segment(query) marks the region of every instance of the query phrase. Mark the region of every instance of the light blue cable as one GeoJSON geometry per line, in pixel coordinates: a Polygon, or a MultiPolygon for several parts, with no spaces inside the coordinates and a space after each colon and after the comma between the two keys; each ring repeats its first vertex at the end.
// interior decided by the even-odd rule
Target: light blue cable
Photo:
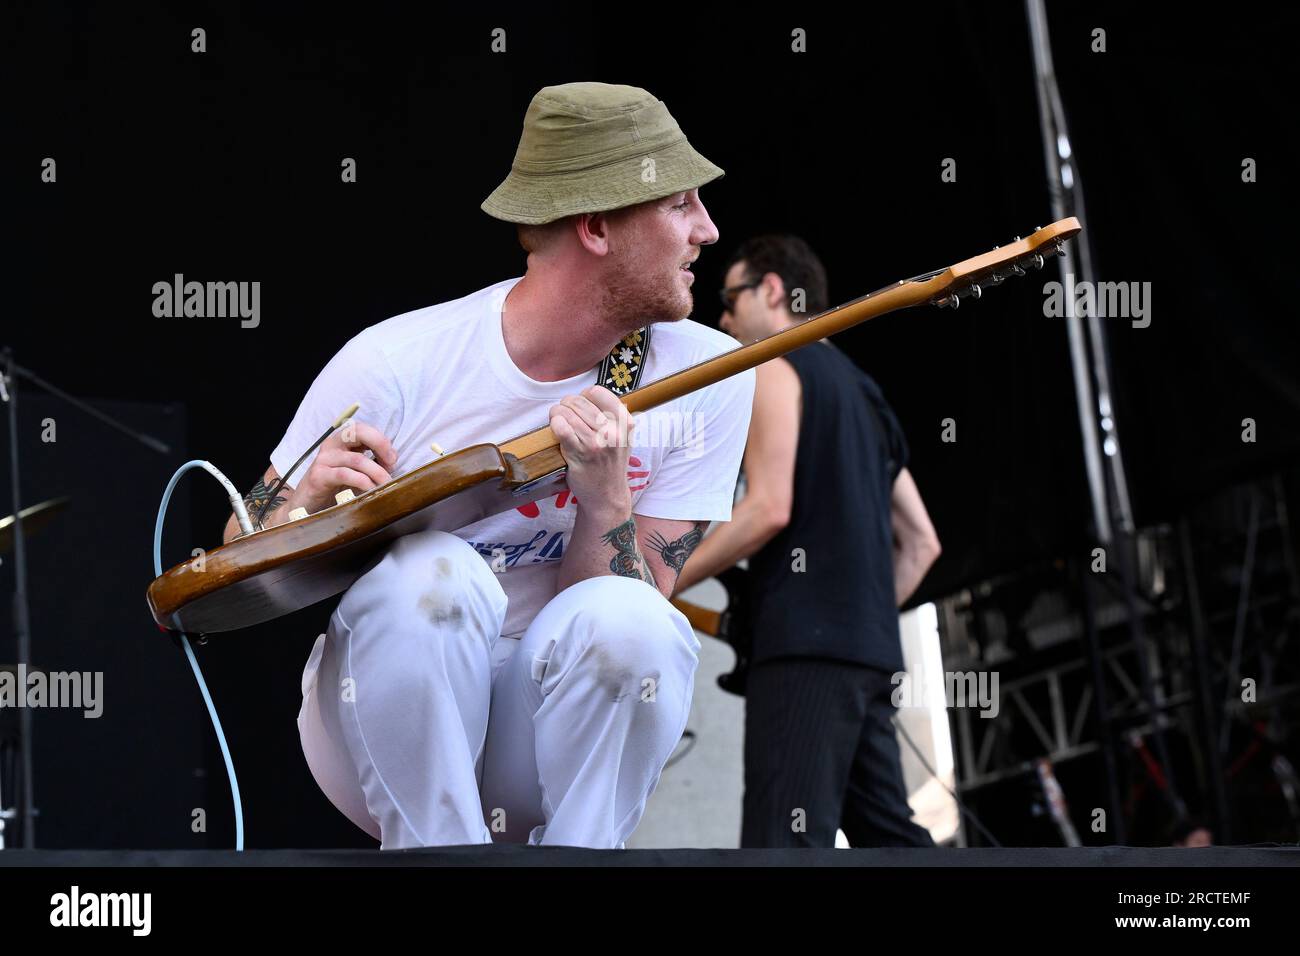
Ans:
{"type": "MultiPolygon", "coordinates": [[[[210,716],[224,760],[232,794],[236,828],[236,851],[244,851],[244,835],[242,803],[233,763],[219,718],[194,653],[186,635],[182,632],[180,638],[210,716]]],[[[179,467],[168,484],[161,501],[155,528],[153,550],[155,577],[162,576],[161,551],[162,531],[165,513],[172,493],[182,474],[194,468],[212,469],[208,461],[192,460],[179,467]]],[[[178,632],[182,631],[178,620],[173,615],[173,621],[178,632]]]]}

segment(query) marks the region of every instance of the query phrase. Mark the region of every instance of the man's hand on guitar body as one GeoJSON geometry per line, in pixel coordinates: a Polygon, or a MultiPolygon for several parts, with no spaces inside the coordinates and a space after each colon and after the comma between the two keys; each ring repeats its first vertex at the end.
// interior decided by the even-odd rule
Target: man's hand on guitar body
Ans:
{"type": "MultiPolygon", "coordinates": [[[[323,442],[308,470],[296,487],[288,484],[280,488],[264,514],[261,526],[263,530],[285,523],[293,510],[300,507],[311,514],[335,504],[337,493],[346,487],[360,493],[389,482],[397,457],[390,441],[376,427],[353,420],[337,430],[323,442]],[[365,455],[366,448],[370,450],[374,458],[365,455]]],[[[250,518],[255,524],[271,488],[280,478],[273,465],[243,499],[250,518]]],[[[223,536],[223,544],[241,536],[233,514],[228,521],[223,536]]]]}
{"type": "Polygon", "coordinates": [[[396,465],[397,457],[390,441],[375,427],[362,422],[350,421],[325,440],[305,475],[289,496],[285,507],[281,509],[286,518],[291,509],[303,507],[311,514],[335,504],[335,497],[342,489],[349,488],[360,494],[382,485],[391,479],[391,471],[396,465]],[[373,454],[373,459],[364,453],[368,448],[373,454]]]}

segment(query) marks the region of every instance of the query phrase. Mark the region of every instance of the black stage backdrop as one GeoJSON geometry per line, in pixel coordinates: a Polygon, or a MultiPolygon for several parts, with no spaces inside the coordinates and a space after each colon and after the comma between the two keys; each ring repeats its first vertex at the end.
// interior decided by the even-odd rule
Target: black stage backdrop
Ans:
{"type": "MultiPolygon", "coordinates": [[[[803,234],[825,259],[835,303],[1005,243],[1050,219],[1026,14],[1018,3],[872,5],[869,15],[813,3],[772,11],[600,4],[484,5],[471,15],[360,6],[192,4],[164,8],[9,3],[2,36],[6,272],[3,333],[22,363],[79,396],[185,406],[190,446],[170,458],[112,455],[81,464],[93,474],[129,470],[137,513],[150,514],[177,462],[209,458],[246,489],[261,472],[310,381],[342,344],[362,327],[520,273],[524,262],[511,228],[477,209],[509,169],[527,101],[543,85],[588,79],[645,86],[665,101],[696,147],[728,172],[700,193],[722,235],[697,264],[697,320],[716,323],[715,290],[728,251],[759,230],[803,234]],[[152,286],[178,273],[200,281],[261,281],[261,320],[154,318],[152,286]],[[357,183],[340,182],[344,157],[357,160],[357,183]],[[57,182],[40,182],[44,158],[56,159],[57,182]],[[806,30],[807,53],[791,52],[793,29],[806,30]],[[206,30],[206,53],[191,52],[193,28],[206,30]],[[946,157],[957,161],[957,182],[940,180],[946,157]],[[505,29],[506,52],[491,52],[493,29],[505,29]]],[[[1053,44],[1101,281],[1151,283],[1151,325],[1108,319],[1121,430],[1139,523],[1163,522],[1223,485],[1294,463],[1300,450],[1300,379],[1292,329],[1297,286],[1290,226],[1296,213],[1294,15],[1267,7],[1192,16],[1185,6],[1136,10],[1127,4],[1049,3],[1053,44]],[[1256,420],[1257,442],[1242,442],[1242,419],[1256,420]],[[1241,181],[1245,158],[1256,160],[1258,182],[1241,181]],[[1092,51],[1096,28],[1106,30],[1106,52],[1092,51]]],[[[881,384],[908,432],[914,472],[946,549],[918,598],[934,598],[991,575],[1084,547],[1088,511],[1063,320],[1044,317],[1042,284],[1054,274],[1006,284],[955,313],[929,309],[893,314],[842,335],[841,343],[881,384]],[[956,420],[957,442],[941,441],[943,419],[956,420]]],[[[252,846],[369,844],[326,804],[305,771],[294,726],[301,666],[330,609],[325,604],[263,627],[215,639],[201,653],[239,763],[252,846]]],[[[186,704],[158,718],[198,726],[207,722],[183,660],[147,619],[139,548],[109,531],[88,539],[137,622],[140,659],[164,656],[186,704]]],[[[124,733],[120,768],[144,794],[124,841],[146,846],[229,843],[229,799],[214,746],[209,744],[209,833],[180,838],[147,797],[160,773],[124,733]]],[[[172,541],[165,565],[217,540],[228,509],[214,482],[194,475],[192,543],[172,541]]],[[[47,817],[43,845],[90,845],[84,829],[47,817]]],[[[38,802],[74,784],[72,760],[38,779],[38,802]]],[[[48,634],[63,612],[42,606],[33,627],[48,634]]]]}

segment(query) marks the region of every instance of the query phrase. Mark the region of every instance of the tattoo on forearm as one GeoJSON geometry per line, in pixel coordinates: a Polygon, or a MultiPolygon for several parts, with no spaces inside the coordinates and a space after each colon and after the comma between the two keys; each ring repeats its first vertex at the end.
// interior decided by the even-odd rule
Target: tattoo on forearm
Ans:
{"type": "Polygon", "coordinates": [[[602,535],[602,540],[615,548],[615,554],[609,565],[611,572],[620,576],[639,578],[656,587],[653,576],[646,566],[638,547],[635,523],[634,519],[630,519],[602,535]]]}
{"type": "MultiPolygon", "coordinates": [[[[259,479],[255,485],[243,499],[245,506],[251,517],[255,519],[263,506],[267,504],[270,490],[263,479],[259,479]]],[[[277,494],[270,502],[266,509],[267,516],[286,501],[286,497],[277,494]]]]}
{"type": "Polygon", "coordinates": [[[693,522],[693,528],[674,541],[669,542],[656,530],[646,544],[654,551],[659,554],[663,563],[679,574],[690,556],[701,541],[707,522],[693,522]]]}

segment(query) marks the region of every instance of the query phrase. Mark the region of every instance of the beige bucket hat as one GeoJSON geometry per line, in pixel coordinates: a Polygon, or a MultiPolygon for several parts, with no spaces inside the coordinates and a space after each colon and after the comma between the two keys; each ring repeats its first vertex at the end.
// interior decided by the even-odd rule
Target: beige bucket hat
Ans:
{"type": "Polygon", "coordinates": [[[484,201],[481,208],[495,218],[515,223],[542,224],[573,214],[611,210],[695,189],[725,174],[693,149],[664,103],[642,88],[591,82],[580,82],[542,88],[533,98],[525,115],[522,134],[509,176],[484,201]]]}

